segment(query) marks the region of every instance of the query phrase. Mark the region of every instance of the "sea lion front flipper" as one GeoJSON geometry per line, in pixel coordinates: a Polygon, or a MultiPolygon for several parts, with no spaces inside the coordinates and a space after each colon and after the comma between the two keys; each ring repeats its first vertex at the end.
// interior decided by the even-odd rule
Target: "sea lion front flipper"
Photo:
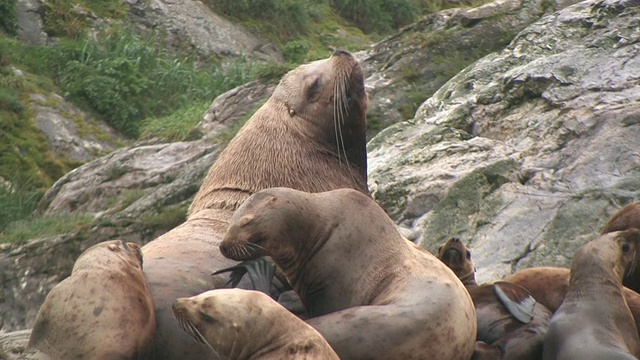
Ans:
{"type": "Polygon", "coordinates": [[[260,258],[244,261],[234,266],[216,271],[211,275],[217,275],[226,272],[231,272],[230,279],[226,284],[231,284],[231,287],[236,287],[244,276],[247,273],[253,286],[253,290],[260,291],[270,295],[271,284],[275,275],[276,267],[274,262],[269,257],[260,257],[260,258]]]}
{"type": "Polygon", "coordinates": [[[536,301],[526,289],[518,285],[504,281],[498,281],[493,284],[493,288],[496,295],[498,297],[505,307],[515,318],[523,323],[529,323],[532,318],[536,301]]]}

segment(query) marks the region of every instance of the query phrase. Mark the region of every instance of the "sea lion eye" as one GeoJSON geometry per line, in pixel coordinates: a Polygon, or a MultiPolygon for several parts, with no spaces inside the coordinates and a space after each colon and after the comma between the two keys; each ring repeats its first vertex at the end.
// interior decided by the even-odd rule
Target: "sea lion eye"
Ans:
{"type": "Polygon", "coordinates": [[[624,243],[621,248],[623,253],[628,253],[630,250],[630,245],[628,243],[624,243]]]}
{"type": "Polygon", "coordinates": [[[318,76],[308,88],[307,90],[307,94],[308,98],[312,98],[316,96],[320,91],[321,88],[320,79],[318,76]]]}
{"type": "Polygon", "coordinates": [[[206,322],[211,323],[215,322],[215,319],[208,314],[204,312],[200,311],[201,318],[206,322]]]}
{"type": "Polygon", "coordinates": [[[469,251],[468,250],[466,255],[467,259],[471,259],[471,252],[469,251]]]}

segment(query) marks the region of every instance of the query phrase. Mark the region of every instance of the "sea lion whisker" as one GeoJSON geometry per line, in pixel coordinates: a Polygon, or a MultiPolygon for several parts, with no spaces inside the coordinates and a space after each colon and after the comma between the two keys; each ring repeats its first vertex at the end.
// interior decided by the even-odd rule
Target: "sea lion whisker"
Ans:
{"type": "Polygon", "coordinates": [[[260,245],[255,243],[249,243],[247,246],[253,249],[259,249],[263,251],[268,254],[269,254],[269,251],[267,249],[260,245]]]}

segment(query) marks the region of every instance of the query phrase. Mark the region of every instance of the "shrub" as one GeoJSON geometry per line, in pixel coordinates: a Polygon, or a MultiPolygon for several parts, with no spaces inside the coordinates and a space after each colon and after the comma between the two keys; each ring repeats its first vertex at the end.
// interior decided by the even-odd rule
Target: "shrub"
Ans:
{"type": "Polygon", "coordinates": [[[17,15],[17,0],[0,0],[0,27],[9,34],[16,35],[18,30],[17,15]]]}

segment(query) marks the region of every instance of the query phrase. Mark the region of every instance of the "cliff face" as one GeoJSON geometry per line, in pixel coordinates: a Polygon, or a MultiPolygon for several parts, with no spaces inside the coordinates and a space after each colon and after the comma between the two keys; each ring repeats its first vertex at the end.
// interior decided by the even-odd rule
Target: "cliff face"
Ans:
{"type": "MultiPolygon", "coordinates": [[[[371,192],[409,237],[432,251],[449,237],[458,235],[468,244],[478,265],[480,281],[496,279],[518,268],[539,265],[567,266],[578,246],[595,237],[607,218],[621,206],[640,197],[640,108],[640,68],[640,5],[635,1],[587,1],[553,12],[571,3],[501,1],[480,10],[451,11],[430,17],[360,54],[369,73],[366,85],[371,94],[372,113],[390,124],[406,118],[413,118],[386,128],[368,143],[371,192]],[[444,76],[436,76],[447,62],[460,61],[461,50],[483,40],[482,29],[491,48],[471,53],[456,66],[472,65],[444,76]],[[417,112],[400,113],[398,107],[413,100],[422,103],[417,112]],[[435,46],[430,46],[438,29],[442,31],[435,46]]],[[[145,243],[176,224],[164,219],[173,211],[184,211],[222,146],[212,140],[235,120],[244,116],[268,97],[274,86],[254,83],[232,90],[215,100],[200,126],[202,137],[193,141],[167,144],[135,144],[83,165],[60,179],[47,194],[40,207],[43,214],[87,214],[97,219],[92,229],[18,244],[0,244],[0,308],[1,330],[9,331],[31,327],[36,312],[49,290],[70,273],[71,266],[81,251],[100,241],[116,238],[145,243]]]]}
{"type": "Polygon", "coordinates": [[[457,236],[469,242],[477,264],[479,281],[499,278],[519,268],[541,265],[568,266],[577,247],[595,238],[610,215],[627,203],[640,197],[640,77],[640,16],[640,3],[633,1],[586,1],[545,17],[519,33],[505,50],[486,56],[451,79],[420,107],[414,119],[388,128],[369,143],[370,187],[374,195],[400,224],[407,227],[421,245],[433,251],[451,236],[457,236]]]}

